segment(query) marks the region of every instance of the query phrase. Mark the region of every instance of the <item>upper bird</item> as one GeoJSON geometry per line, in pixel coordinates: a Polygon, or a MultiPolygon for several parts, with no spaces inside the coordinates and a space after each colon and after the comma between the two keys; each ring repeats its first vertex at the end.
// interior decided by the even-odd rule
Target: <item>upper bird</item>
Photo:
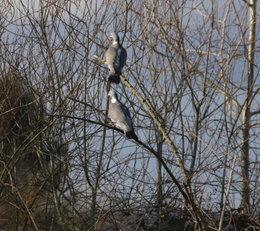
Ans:
{"type": "Polygon", "coordinates": [[[112,89],[111,91],[110,89],[108,96],[110,96],[109,106],[108,111],[108,116],[114,125],[119,128],[123,130],[127,138],[136,140],[137,141],[138,141],[138,137],[136,135],[134,131],[133,124],[130,113],[127,107],[119,101],[118,97],[115,91],[112,89]]]}
{"type": "Polygon", "coordinates": [[[109,70],[109,81],[113,83],[119,84],[120,82],[120,75],[122,74],[122,70],[126,62],[127,57],[127,53],[125,49],[125,48],[122,47],[118,34],[116,32],[112,32],[110,35],[110,39],[111,37],[113,41],[112,43],[107,50],[105,54],[106,62],[108,66],[109,70]]]}

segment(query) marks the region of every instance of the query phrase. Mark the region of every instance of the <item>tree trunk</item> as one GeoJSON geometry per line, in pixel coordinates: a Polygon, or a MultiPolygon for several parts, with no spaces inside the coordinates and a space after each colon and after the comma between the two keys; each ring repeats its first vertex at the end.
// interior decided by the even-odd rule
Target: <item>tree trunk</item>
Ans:
{"type": "Polygon", "coordinates": [[[242,113],[242,138],[241,142],[242,146],[241,153],[241,175],[242,179],[241,192],[241,206],[246,214],[249,214],[250,202],[249,174],[249,144],[250,132],[249,134],[250,128],[250,116],[251,118],[250,109],[254,78],[254,56],[255,38],[255,34],[256,26],[255,28],[256,16],[256,0],[248,0],[249,14],[249,27],[248,50],[247,54],[248,64],[248,69],[247,88],[246,101],[245,99],[244,107],[242,113]]]}

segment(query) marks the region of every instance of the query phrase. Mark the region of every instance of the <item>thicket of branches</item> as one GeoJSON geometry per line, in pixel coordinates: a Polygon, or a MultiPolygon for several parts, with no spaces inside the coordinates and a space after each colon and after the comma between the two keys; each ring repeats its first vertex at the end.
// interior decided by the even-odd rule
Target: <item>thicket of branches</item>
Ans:
{"type": "Polygon", "coordinates": [[[256,0],[240,1],[177,1],[129,0],[125,1],[95,0],[75,1],[49,1],[3,0],[0,9],[0,197],[0,227],[4,230],[206,230],[223,230],[228,227],[232,230],[255,230],[259,225],[259,176],[260,172],[259,155],[260,87],[259,70],[259,5],[256,0]],[[111,126],[106,119],[108,71],[103,61],[105,51],[108,46],[108,35],[111,30],[117,30],[129,55],[119,86],[115,86],[121,100],[129,107],[140,142],[129,140],[117,129],[111,126]]]}

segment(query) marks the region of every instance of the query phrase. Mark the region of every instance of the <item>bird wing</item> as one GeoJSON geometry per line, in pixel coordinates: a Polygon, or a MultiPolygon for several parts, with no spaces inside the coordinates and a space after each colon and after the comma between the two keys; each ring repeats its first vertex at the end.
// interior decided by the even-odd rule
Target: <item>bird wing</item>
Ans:
{"type": "Polygon", "coordinates": [[[127,51],[126,53],[125,47],[124,49],[121,45],[116,49],[116,53],[113,64],[114,66],[115,71],[117,72],[121,72],[122,69],[126,63],[127,55],[127,51]]]}
{"type": "Polygon", "coordinates": [[[133,128],[133,124],[130,112],[129,110],[125,105],[121,104],[121,106],[125,116],[125,120],[128,125],[131,129],[133,128]]]}

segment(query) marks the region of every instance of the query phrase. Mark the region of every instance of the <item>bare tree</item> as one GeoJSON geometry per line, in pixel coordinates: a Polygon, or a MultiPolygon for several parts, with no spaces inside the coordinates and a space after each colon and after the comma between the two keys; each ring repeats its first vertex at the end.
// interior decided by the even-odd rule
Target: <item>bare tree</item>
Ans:
{"type": "Polygon", "coordinates": [[[259,114],[258,19],[258,6],[256,0],[244,1],[170,1],[131,1],[86,0],[82,1],[35,1],[34,5],[30,1],[20,0],[16,1],[4,1],[1,6],[0,77],[10,76],[19,78],[13,85],[1,83],[1,88],[8,85],[5,91],[1,91],[2,102],[8,102],[8,107],[1,103],[0,123],[16,128],[15,134],[23,134],[12,140],[7,134],[10,128],[1,133],[1,192],[2,196],[0,207],[9,202],[24,212],[23,225],[17,217],[15,222],[7,220],[6,227],[12,222],[17,230],[22,227],[29,230],[171,230],[191,229],[196,230],[221,230],[232,224],[235,230],[257,225],[259,174],[258,140],[259,114]],[[113,29],[119,33],[129,58],[118,86],[111,85],[117,92],[122,102],[130,109],[139,141],[128,140],[120,130],[112,126],[107,119],[107,109],[108,71],[103,59],[105,51],[109,44],[108,35],[113,29]],[[39,193],[32,196],[21,193],[31,191],[30,183],[37,179],[39,193]],[[25,175],[27,187],[20,187],[16,177],[25,175]],[[23,161],[27,153],[33,153],[33,161],[23,161]],[[6,158],[6,148],[12,149],[12,158],[6,158]],[[232,213],[241,206],[246,214],[232,213]],[[21,103],[26,92],[31,95],[29,100],[21,103]],[[25,117],[28,124],[19,124],[25,117]],[[8,123],[13,115],[13,126],[8,123]],[[42,204],[38,211],[34,206],[42,204]],[[244,224],[238,222],[244,218],[244,224]]]}

